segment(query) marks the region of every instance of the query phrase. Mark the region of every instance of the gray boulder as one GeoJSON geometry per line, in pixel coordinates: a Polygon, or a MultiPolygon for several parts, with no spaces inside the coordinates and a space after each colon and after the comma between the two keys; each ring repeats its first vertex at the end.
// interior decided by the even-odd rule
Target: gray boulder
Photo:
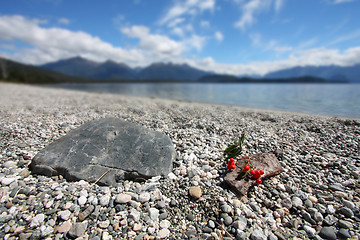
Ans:
{"type": "Polygon", "coordinates": [[[116,182],[122,179],[129,179],[133,180],[146,179],[160,175],[166,175],[171,172],[173,162],[176,153],[173,145],[169,137],[159,132],[147,129],[137,124],[114,118],[106,118],[88,122],[70,132],[65,136],[47,146],[35,156],[30,165],[32,173],[50,176],[61,175],[70,181],[74,181],[83,179],[90,182],[95,182],[102,174],[107,173],[99,182],[99,184],[106,185],[116,185],[116,182]]]}

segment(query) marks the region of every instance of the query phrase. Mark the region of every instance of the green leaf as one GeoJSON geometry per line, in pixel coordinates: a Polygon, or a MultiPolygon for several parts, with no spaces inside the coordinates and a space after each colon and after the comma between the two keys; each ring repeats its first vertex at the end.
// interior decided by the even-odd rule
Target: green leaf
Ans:
{"type": "Polygon", "coordinates": [[[240,139],[236,141],[235,139],[234,144],[231,145],[226,148],[224,152],[228,157],[229,158],[234,158],[240,155],[243,149],[242,146],[245,140],[245,134],[243,133],[240,138],[240,139]]]}

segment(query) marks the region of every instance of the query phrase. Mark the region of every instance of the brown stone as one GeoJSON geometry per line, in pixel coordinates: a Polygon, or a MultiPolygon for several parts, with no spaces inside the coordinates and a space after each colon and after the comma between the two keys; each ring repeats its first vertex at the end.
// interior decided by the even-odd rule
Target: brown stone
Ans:
{"type": "Polygon", "coordinates": [[[5,205],[6,208],[10,209],[13,205],[12,201],[8,201],[5,205]]]}
{"type": "Polygon", "coordinates": [[[21,171],[19,175],[22,177],[26,178],[27,177],[30,175],[30,170],[29,172],[28,168],[26,168],[22,171],[21,171]]]}
{"type": "MultiPolygon", "coordinates": [[[[249,178],[250,174],[244,178],[240,178],[243,174],[244,161],[239,160],[241,161],[237,161],[235,169],[226,174],[224,181],[234,190],[236,194],[240,197],[247,194],[249,188],[256,184],[256,180],[249,178]]],[[[255,155],[251,159],[251,163],[253,167],[257,170],[264,170],[264,173],[261,177],[261,179],[265,179],[275,175],[279,174],[283,171],[282,167],[280,163],[274,154],[266,153],[260,153],[255,155]]]]}
{"type": "Polygon", "coordinates": [[[82,221],[88,217],[94,210],[95,209],[94,205],[89,205],[89,207],[88,207],[83,211],[79,214],[79,220],[82,221]]]}
{"type": "Polygon", "coordinates": [[[56,226],[54,230],[55,234],[56,232],[63,233],[68,232],[72,226],[72,224],[70,220],[67,220],[69,221],[63,222],[60,226],[56,226]]]}
{"type": "Polygon", "coordinates": [[[190,186],[189,192],[190,196],[196,199],[199,199],[201,197],[202,193],[202,191],[200,187],[196,186],[192,186],[191,188],[190,186]]]}

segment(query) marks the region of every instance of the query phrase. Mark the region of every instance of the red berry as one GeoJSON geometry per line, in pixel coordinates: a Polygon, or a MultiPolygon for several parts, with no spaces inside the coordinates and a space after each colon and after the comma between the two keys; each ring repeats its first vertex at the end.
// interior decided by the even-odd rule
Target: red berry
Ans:
{"type": "Polygon", "coordinates": [[[246,172],[251,168],[247,165],[245,165],[243,171],[244,172],[246,172]]]}
{"type": "Polygon", "coordinates": [[[234,159],[232,158],[230,158],[229,162],[234,162],[234,159]]]}
{"type": "Polygon", "coordinates": [[[252,168],[252,170],[250,170],[250,174],[253,175],[255,174],[255,172],[252,168]]]}
{"type": "Polygon", "coordinates": [[[259,178],[256,180],[257,184],[261,184],[262,182],[263,181],[259,178]]]}
{"type": "Polygon", "coordinates": [[[228,170],[236,169],[235,168],[235,163],[233,162],[229,162],[228,165],[228,170]]]}
{"type": "Polygon", "coordinates": [[[260,170],[260,175],[263,175],[264,173],[264,171],[262,170],[260,170]]]}
{"type": "Polygon", "coordinates": [[[258,170],[256,170],[255,173],[256,175],[260,175],[260,171],[258,170]]]}

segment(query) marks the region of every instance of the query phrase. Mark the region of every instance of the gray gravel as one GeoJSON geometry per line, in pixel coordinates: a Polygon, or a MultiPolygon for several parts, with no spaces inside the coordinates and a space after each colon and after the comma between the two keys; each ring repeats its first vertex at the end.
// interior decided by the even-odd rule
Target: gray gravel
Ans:
{"type": "Polygon", "coordinates": [[[360,128],[360,119],[348,119],[292,113],[275,112],[231,106],[194,103],[189,102],[71,91],[22,85],[0,83],[0,227],[0,238],[7,239],[67,239],[71,238],[94,239],[292,239],[324,238],[331,239],[341,238],[360,239],[360,160],[359,156],[360,128]],[[156,177],[144,182],[121,181],[116,187],[93,186],[86,181],[68,182],[60,176],[50,177],[31,175],[27,167],[37,152],[49,144],[87,121],[108,116],[118,117],[164,133],[170,137],[177,151],[177,156],[172,173],[165,177],[156,177]],[[227,168],[222,151],[245,131],[248,135],[245,143],[244,156],[264,152],[275,153],[285,171],[252,188],[248,195],[239,199],[221,183],[227,168]],[[190,197],[188,190],[196,185],[202,190],[199,198],[190,197]]]}

